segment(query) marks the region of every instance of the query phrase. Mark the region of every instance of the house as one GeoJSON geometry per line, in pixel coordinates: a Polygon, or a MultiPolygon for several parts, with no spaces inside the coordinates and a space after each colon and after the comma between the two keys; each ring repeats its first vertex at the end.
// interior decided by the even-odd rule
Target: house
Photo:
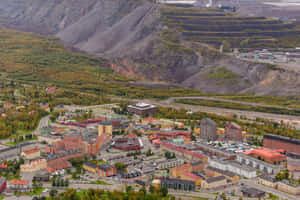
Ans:
{"type": "Polygon", "coordinates": [[[207,179],[202,181],[201,187],[204,189],[210,189],[217,188],[222,186],[226,186],[227,185],[227,181],[225,177],[226,176],[219,176],[210,178],[207,179]]]}
{"type": "Polygon", "coordinates": [[[38,148],[32,148],[34,149],[27,150],[22,152],[21,155],[23,157],[26,159],[31,160],[31,159],[35,159],[40,157],[40,149],[38,148]]]}

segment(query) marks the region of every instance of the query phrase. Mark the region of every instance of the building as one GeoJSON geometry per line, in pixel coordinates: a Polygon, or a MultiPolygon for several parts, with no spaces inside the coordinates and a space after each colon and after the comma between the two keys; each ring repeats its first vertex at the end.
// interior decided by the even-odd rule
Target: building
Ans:
{"type": "Polygon", "coordinates": [[[99,173],[99,170],[97,165],[92,163],[84,163],[83,165],[83,169],[87,171],[95,174],[99,173]]]}
{"type": "Polygon", "coordinates": [[[256,169],[248,166],[244,164],[241,164],[237,162],[229,160],[224,160],[226,161],[220,160],[210,159],[209,164],[209,166],[211,166],[215,168],[220,169],[224,171],[228,171],[236,174],[242,177],[251,178],[253,178],[257,176],[256,171],[256,169]]]}
{"type": "Polygon", "coordinates": [[[2,178],[1,180],[0,178],[0,193],[1,193],[6,189],[7,185],[7,184],[6,180],[2,178]]]}
{"type": "Polygon", "coordinates": [[[113,148],[125,151],[133,151],[133,150],[137,151],[141,149],[141,145],[138,138],[127,137],[125,138],[119,138],[115,139],[111,145],[113,148]]]}
{"type": "Polygon", "coordinates": [[[281,191],[286,192],[293,195],[299,195],[300,193],[300,184],[291,182],[287,180],[285,180],[278,182],[278,184],[277,189],[281,191]]]}
{"type": "Polygon", "coordinates": [[[195,191],[195,182],[193,181],[179,179],[171,178],[164,178],[160,179],[160,187],[165,187],[169,189],[177,190],[188,191],[195,191]]]}
{"type": "Polygon", "coordinates": [[[202,162],[207,163],[208,161],[208,157],[204,155],[197,152],[195,152],[185,149],[182,148],[166,142],[161,142],[161,143],[160,147],[161,151],[168,151],[166,152],[174,153],[176,156],[177,157],[186,159],[190,161],[191,162],[204,161],[202,162]]]}
{"type": "Polygon", "coordinates": [[[7,160],[19,159],[18,158],[22,151],[25,151],[34,148],[36,145],[36,143],[29,142],[25,142],[12,147],[5,148],[0,150],[0,161],[7,160]]]}
{"type": "Polygon", "coordinates": [[[198,172],[203,170],[205,166],[204,163],[205,162],[199,161],[197,162],[195,162],[191,163],[192,167],[192,171],[194,172],[198,172]]]}
{"type": "Polygon", "coordinates": [[[99,175],[102,177],[108,177],[115,176],[116,174],[116,168],[114,166],[107,164],[103,164],[98,167],[99,171],[99,175]]]}
{"type": "Polygon", "coordinates": [[[291,176],[294,180],[298,180],[300,177],[300,159],[295,159],[288,157],[287,160],[287,168],[289,171],[291,175],[291,176]]]}
{"type": "Polygon", "coordinates": [[[225,149],[220,149],[216,147],[203,143],[198,142],[194,144],[197,148],[198,149],[206,153],[211,155],[212,156],[220,157],[221,158],[232,159],[232,160],[236,159],[236,154],[233,153],[229,151],[223,150],[225,149]]]}
{"type": "Polygon", "coordinates": [[[178,159],[174,158],[175,159],[167,159],[155,160],[154,165],[156,165],[156,168],[159,169],[163,169],[176,167],[181,165],[185,163],[184,162],[182,159],[178,159]]]}
{"type": "Polygon", "coordinates": [[[175,178],[181,177],[182,173],[185,172],[191,172],[192,170],[192,166],[189,162],[188,164],[186,164],[172,168],[171,167],[170,174],[171,176],[175,178]]]}
{"type": "Polygon", "coordinates": [[[46,159],[40,159],[36,160],[29,162],[31,163],[25,164],[20,165],[20,171],[23,173],[35,172],[38,171],[45,170],[47,166],[47,162],[46,159]]]}
{"type": "Polygon", "coordinates": [[[208,118],[205,118],[201,120],[200,125],[200,135],[201,139],[209,141],[215,141],[217,138],[217,127],[216,122],[208,118]]]}
{"type": "Polygon", "coordinates": [[[82,151],[78,150],[76,152],[76,150],[74,151],[66,151],[59,154],[57,154],[48,158],[47,161],[47,166],[46,168],[47,172],[52,173],[58,170],[64,169],[70,167],[71,167],[71,165],[68,161],[74,158],[80,158],[84,155],[82,151]]]}
{"type": "Polygon", "coordinates": [[[194,0],[157,0],[157,3],[164,4],[181,4],[188,5],[188,4],[192,5],[196,3],[198,1],[194,0]]]}
{"type": "Polygon", "coordinates": [[[112,122],[107,121],[103,121],[99,123],[98,128],[98,136],[100,136],[104,133],[106,133],[112,135],[113,129],[113,127],[112,122]]]}
{"type": "Polygon", "coordinates": [[[47,172],[47,174],[38,174],[34,175],[33,180],[39,182],[48,182],[50,180],[50,176],[47,172]]]}
{"type": "Polygon", "coordinates": [[[155,118],[151,117],[147,117],[142,119],[142,124],[144,125],[148,125],[153,124],[151,125],[156,125],[158,120],[155,118]]]}
{"type": "Polygon", "coordinates": [[[130,113],[134,113],[133,114],[145,116],[146,115],[151,115],[157,112],[157,108],[156,106],[144,103],[138,103],[134,105],[130,105],[127,107],[127,111],[130,113]]]}
{"type": "Polygon", "coordinates": [[[236,174],[232,172],[215,168],[211,166],[208,166],[206,169],[206,176],[210,177],[225,176],[226,179],[234,183],[238,182],[240,179],[240,177],[236,174]]]}
{"type": "Polygon", "coordinates": [[[225,139],[229,140],[238,141],[242,141],[243,137],[242,136],[242,131],[243,131],[241,127],[237,124],[233,122],[228,122],[230,123],[226,123],[225,128],[225,139]]]}
{"type": "Polygon", "coordinates": [[[263,161],[275,164],[280,164],[281,162],[285,162],[287,158],[286,157],[286,156],[278,152],[279,151],[271,150],[266,148],[262,148],[260,149],[256,149],[249,151],[243,153],[246,155],[251,156],[263,161]]]}
{"type": "Polygon", "coordinates": [[[227,181],[225,177],[226,176],[218,176],[216,177],[209,178],[207,179],[202,181],[201,188],[206,189],[211,189],[220,187],[225,186],[227,185],[227,181]]]}
{"type": "Polygon", "coordinates": [[[43,133],[42,133],[38,135],[38,140],[40,143],[44,142],[50,145],[54,144],[56,142],[60,141],[62,138],[63,137],[59,134],[43,133]]]}
{"type": "Polygon", "coordinates": [[[30,160],[35,159],[40,157],[40,149],[38,148],[32,148],[34,149],[27,150],[22,152],[21,155],[23,157],[26,159],[30,160]]]}
{"type": "Polygon", "coordinates": [[[242,153],[238,154],[237,153],[237,157],[236,161],[242,164],[247,165],[251,167],[256,169],[257,170],[261,171],[267,174],[275,174],[279,173],[281,169],[285,169],[284,168],[283,164],[276,164],[276,165],[256,159],[256,158],[246,155],[242,153]]]}
{"type": "Polygon", "coordinates": [[[263,140],[263,147],[273,149],[282,149],[289,153],[297,154],[300,155],[300,140],[298,139],[291,138],[277,135],[271,134],[265,134],[263,140]]]}
{"type": "Polygon", "coordinates": [[[260,176],[258,182],[259,183],[268,187],[277,188],[278,182],[276,179],[269,176],[263,175],[264,176],[260,176]]]}
{"type": "Polygon", "coordinates": [[[184,180],[187,180],[195,182],[196,187],[197,186],[201,186],[201,185],[203,178],[199,176],[196,175],[196,174],[186,171],[182,173],[180,178],[184,180]]]}
{"type": "Polygon", "coordinates": [[[243,196],[251,198],[261,198],[265,196],[265,192],[262,191],[255,188],[249,188],[244,187],[240,189],[242,190],[241,191],[243,195],[243,196]]]}
{"type": "Polygon", "coordinates": [[[49,153],[53,154],[57,154],[63,151],[81,151],[85,154],[92,155],[96,155],[98,154],[100,149],[104,146],[111,141],[112,136],[108,133],[104,133],[99,136],[98,136],[97,132],[87,132],[84,134],[73,134],[68,136],[64,136],[64,138],[63,139],[56,142],[52,145],[47,146],[46,148],[46,152],[49,153]]]}
{"type": "Polygon", "coordinates": [[[29,180],[10,180],[12,181],[8,182],[7,186],[7,190],[6,191],[10,193],[18,192],[23,193],[31,192],[30,191],[30,187],[28,181],[29,180]]]}

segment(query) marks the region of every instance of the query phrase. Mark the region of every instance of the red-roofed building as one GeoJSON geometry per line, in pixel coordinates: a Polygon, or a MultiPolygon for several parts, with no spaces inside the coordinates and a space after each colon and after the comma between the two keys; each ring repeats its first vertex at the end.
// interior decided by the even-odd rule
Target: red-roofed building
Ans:
{"type": "Polygon", "coordinates": [[[185,165],[176,166],[178,167],[171,168],[170,173],[172,177],[176,178],[181,177],[181,176],[183,172],[188,172],[186,171],[191,172],[192,170],[192,165],[190,164],[183,164],[185,165]]]}
{"type": "Polygon", "coordinates": [[[6,170],[8,166],[7,164],[3,163],[1,164],[0,165],[0,169],[2,170],[6,170]]]}
{"type": "Polygon", "coordinates": [[[135,134],[127,134],[126,137],[129,138],[137,138],[137,135],[135,134]]]}
{"type": "Polygon", "coordinates": [[[0,193],[1,193],[6,189],[7,185],[7,183],[5,179],[3,178],[1,179],[0,180],[0,193]]]}
{"type": "Polygon", "coordinates": [[[35,148],[25,151],[22,152],[21,155],[22,156],[26,159],[34,159],[40,157],[40,149],[38,148],[35,148]]]}
{"type": "Polygon", "coordinates": [[[8,183],[7,188],[7,192],[20,192],[25,193],[30,191],[30,189],[29,185],[28,180],[12,180],[8,183]]]}
{"type": "Polygon", "coordinates": [[[182,157],[191,161],[191,162],[202,161],[205,163],[209,162],[208,161],[208,157],[199,153],[190,151],[190,150],[185,149],[181,148],[169,143],[163,142],[162,142],[160,146],[160,149],[163,151],[165,151],[173,153],[177,156],[175,157],[182,157]]]}
{"type": "Polygon", "coordinates": [[[202,182],[203,178],[192,173],[187,171],[186,171],[182,173],[180,178],[185,180],[194,181],[197,186],[200,186],[202,182]]]}
{"type": "Polygon", "coordinates": [[[56,91],[56,87],[47,87],[45,91],[48,93],[55,93],[56,91]]]}
{"type": "Polygon", "coordinates": [[[144,118],[143,117],[142,122],[143,125],[154,124],[154,125],[157,124],[157,119],[152,117],[146,117],[148,118],[144,118]]]}
{"type": "Polygon", "coordinates": [[[262,149],[256,149],[251,151],[245,152],[244,153],[244,154],[255,157],[256,158],[262,160],[266,162],[273,163],[278,163],[286,161],[286,156],[280,153],[279,153],[275,150],[273,150],[265,148],[260,148],[262,149]]]}

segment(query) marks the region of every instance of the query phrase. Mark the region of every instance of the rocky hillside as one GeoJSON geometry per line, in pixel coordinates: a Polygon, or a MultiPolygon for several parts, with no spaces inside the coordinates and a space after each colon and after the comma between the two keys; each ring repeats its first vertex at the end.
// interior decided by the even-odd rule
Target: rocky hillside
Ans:
{"type": "MultiPolygon", "coordinates": [[[[55,34],[66,44],[92,55],[105,57],[111,60],[111,67],[117,72],[128,77],[178,83],[188,87],[195,88],[210,92],[223,93],[240,93],[244,92],[257,94],[286,96],[291,95],[298,95],[300,91],[300,75],[271,65],[242,61],[219,53],[210,46],[202,44],[208,40],[194,39],[199,33],[185,31],[185,27],[190,30],[191,26],[176,25],[172,20],[177,19],[174,15],[172,19],[164,14],[162,6],[146,0],[49,0],[0,0],[0,25],[15,29],[37,32],[43,34],[55,34]]],[[[261,25],[269,27],[269,32],[276,27],[276,34],[287,30],[293,35],[298,33],[292,25],[275,22],[269,20],[259,19],[261,25]]],[[[194,17],[188,9],[182,11],[186,15],[181,19],[187,19],[186,16],[194,17]]],[[[227,31],[228,27],[222,26],[221,29],[217,27],[212,27],[214,31],[227,31]]],[[[242,34],[227,33],[226,37],[238,37],[242,34]]],[[[217,41],[223,35],[218,33],[213,35],[217,41]]],[[[250,26],[245,23],[245,30],[242,37],[248,34],[246,30],[250,26]]],[[[274,38],[279,41],[273,44],[278,44],[282,42],[281,38],[274,38]]],[[[274,41],[273,32],[268,39],[274,41]]],[[[259,27],[262,36],[264,27],[259,27]]],[[[204,31],[200,27],[195,31],[204,31]]],[[[257,29],[256,25],[249,28],[257,29]]],[[[244,30],[235,30],[242,33],[244,30]]],[[[234,44],[239,43],[234,39],[234,44]]],[[[237,17],[241,22],[241,17],[237,17]]],[[[281,37],[281,34],[275,36],[281,37]]],[[[201,26],[207,28],[208,26],[201,26]]]]}

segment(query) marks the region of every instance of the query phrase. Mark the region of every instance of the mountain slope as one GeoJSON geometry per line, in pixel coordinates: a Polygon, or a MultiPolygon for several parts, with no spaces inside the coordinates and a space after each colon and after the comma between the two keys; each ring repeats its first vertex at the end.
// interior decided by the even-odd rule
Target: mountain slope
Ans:
{"type": "Polygon", "coordinates": [[[49,0],[0,0],[0,25],[12,28],[46,34],[55,34],[66,44],[92,55],[108,58],[111,62],[111,68],[127,77],[163,81],[182,84],[188,87],[200,89],[207,92],[226,93],[247,93],[284,96],[300,94],[300,74],[280,68],[272,65],[242,61],[235,58],[218,53],[215,49],[203,44],[203,42],[218,46],[224,40],[228,41],[234,48],[243,41],[249,41],[253,46],[266,45],[294,45],[299,43],[298,28],[293,24],[285,23],[260,17],[245,17],[232,14],[225,14],[217,10],[207,10],[183,8],[171,8],[152,3],[146,0],[49,0]],[[293,38],[293,40],[286,40],[286,34],[293,38]],[[225,24],[223,18],[227,19],[225,24]],[[208,20],[215,20],[208,23],[208,20]]]}

